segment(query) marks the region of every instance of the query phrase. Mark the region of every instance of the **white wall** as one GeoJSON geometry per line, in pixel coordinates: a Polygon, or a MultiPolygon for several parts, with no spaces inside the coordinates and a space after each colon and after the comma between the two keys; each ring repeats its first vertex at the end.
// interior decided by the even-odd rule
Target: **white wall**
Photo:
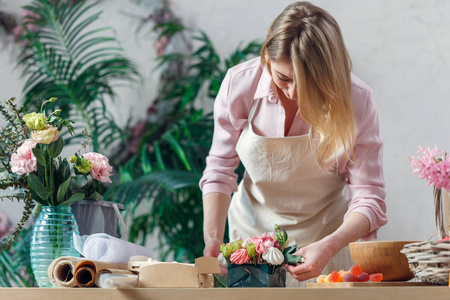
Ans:
{"type": "MultiPolygon", "coordinates": [[[[349,51],[353,61],[353,72],[374,89],[379,111],[380,124],[385,143],[384,152],[384,169],[386,184],[389,223],[379,231],[379,239],[425,240],[435,233],[432,191],[417,175],[412,174],[408,158],[415,154],[418,145],[429,146],[437,144],[440,149],[450,150],[450,142],[447,131],[450,126],[450,120],[448,116],[450,93],[449,85],[450,79],[450,37],[447,32],[450,27],[450,2],[443,0],[425,1],[351,0],[329,1],[311,1],[327,10],[339,21],[349,51]]],[[[171,0],[173,12],[182,19],[185,25],[203,30],[207,33],[221,55],[227,56],[239,45],[255,39],[263,39],[270,23],[290,1],[282,0],[222,0],[171,0]]],[[[135,35],[137,21],[124,16],[120,10],[146,15],[127,0],[101,1],[100,8],[106,8],[101,20],[113,27],[126,50],[126,55],[138,63],[145,78],[144,86],[121,91],[119,105],[112,108],[121,111],[129,111],[132,106],[137,119],[143,115],[143,110],[150,102],[157,83],[157,74],[152,69],[154,55],[151,41],[146,40],[142,34],[135,35]]],[[[6,49],[0,51],[0,74],[1,98],[6,99],[13,95],[19,96],[21,89],[18,71],[13,71],[14,62],[10,62],[12,53],[6,49]]],[[[10,205],[0,202],[0,212],[10,205]]],[[[10,212],[11,219],[19,214],[10,212]]],[[[12,7],[18,4],[7,4],[12,7]]]]}

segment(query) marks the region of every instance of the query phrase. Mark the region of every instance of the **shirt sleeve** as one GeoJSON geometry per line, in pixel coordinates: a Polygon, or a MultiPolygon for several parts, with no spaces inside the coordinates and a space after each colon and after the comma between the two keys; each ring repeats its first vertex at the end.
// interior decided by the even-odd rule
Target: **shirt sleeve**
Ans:
{"type": "Polygon", "coordinates": [[[228,71],[222,83],[214,104],[214,131],[211,149],[206,159],[206,166],[199,184],[202,191],[203,195],[214,192],[224,193],[222,194],[230,195],[237,190],[237,174],[233,171],[239,166],[239,158],[236,152],[235,147],[240,135],[242,129],[231,121],[230,93],[231,77],[231,72],[228,71]]]}
{"type": "Polygon", "coordinates": [[[382,137],[379,131],[379,125],[377,108],[373,96],[373,92],[365,90],[363,94],[366,101],[361,101],[365,105],[360,105],[361,114],[355,113],[356,136],[355,141],[354,155],[351,161],[347,164],[345,174],[347,178],[351,201],[347,212],[344,219],[351,213],[358,212],[364,215],[369,219],[370,225],[370,231],[361,239],[368,240],[377,238],[377,232],[379,228],[387,223],[384,182],[382,163],[383,149],[383,142],[382,137]]]}

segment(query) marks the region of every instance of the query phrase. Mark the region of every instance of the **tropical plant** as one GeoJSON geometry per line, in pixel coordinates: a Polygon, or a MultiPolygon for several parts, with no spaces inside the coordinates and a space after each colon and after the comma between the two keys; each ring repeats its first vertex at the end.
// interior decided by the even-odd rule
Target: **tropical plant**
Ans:
{"type": "Polygon", "coordinates": [[[21,231],[17,236],[17,240],[8,251],[4,251],[0,253],[0,286],[5,287],[10,287],[14,286],[21,287],[31,287],[36,286],[36,284],[31,267],[30,256],[30,244],[32,231],[30,227],[21,231]]]}
{"type": "MultiPolygon", "coordinates": [[[[172,102],[171,110],[153,122],[147,122],[135,155],[119,168],[121,184],[108,190],[105,196],[117,202],[124,203],[133,218],[130,230],[130,238],[133,242],[141,238],[141,243],[145,244],[147,235],[157,231],[159,235],[159,247],[162,261],[172,254],[177,261],[190,261],[202,255],[203,244],[202,233],[203,220],[202,197],[198,184],[205,166],[205,159],[210,148],[213,131],[213,119],[211,113],[207,113],[201,108],[197,108],[196,103],[203,89],[207,89],[207,97],[212,99],[216,96],[227,69],[247,58],[259,54],[260,44],[253,42],[235,51],[229,59],[223,60],[219,57],[207,35],[201,32],[193,32],[193,39],[199,42],[198,48],[188,55],[177,53],[165,54],[158,58],[160,67],[173,64],[184,65],[180,61],[187,62],[187,69],[177,72],[182,75],[163,82],[165,88],[158,96],[158,104],[168,100],[172,102]],[[149,212],[141,213],[142,203],[148,201],[149,212]]],[[[156,25],[162,34],[168,32],[173,33],[185,29],[174,21],[156,25]]],[[[242,168],[237,172],[242,175],[242,168]]]]}
{"type": "MultiPolygon", "coordinates": [[[[54,110],[56,105],[63,110],[61,117],[74,119],[81,126],[75,129],[86,128],[91,133],[93,142],[93,151],[104,151],[106,147],[122,137],[122,132],[106,108],[106,99],[115,99],[114,87],[127,82],[134,81],[139,77],[134,64],[122,56],[122,51],[115,38],[107,35],[108,27],[92,28],[93,23],[98,19],[101,12],[90,13],[91,9],[96,5],[96,1],[72,1],[34,0],[31,4],[23,7],[29,13],[23,23],[23,33],[21,40],[24,46],[18,66],[23,67],[22,76],[27,78],[23,89],[24,95],[24,104],[27,111],[37,110],[40,105],[38,101],[52,97],[59,98],[58,104],[48,105],[47,110],[54,110]]],[[[67,137],[65,142],[73,142],[83,137],[81,130],[77,130],[78,134],[72,137],[67,137]]]]}

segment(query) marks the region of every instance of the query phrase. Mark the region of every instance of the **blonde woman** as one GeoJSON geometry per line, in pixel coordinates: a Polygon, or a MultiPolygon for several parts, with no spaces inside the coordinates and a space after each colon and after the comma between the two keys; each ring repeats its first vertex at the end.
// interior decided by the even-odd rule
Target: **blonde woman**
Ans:
{"type": "Polygon", "coordinates": [[[348,269],[353,265],[346,245],[359,239],[368,240],[376,238],[378,229],[387,223],[382,165],[382,138],[379,131],[378,116],[371,88],[351,73],[351,63],[338,24],[328,12],[307,2],[298,2],[290,5],[273,21],[259,57],[231,68],[224,79],[214,106],[215,130],[212,145],[200,186],[203,192],[205,255],[217,256],[223,239],[226,220],[228,214],[230,240],[244,238],[273,230],[274,223],[286,230],[299,247],[297,254],[305,257],[305,263],[286,268],[297,281],[304,281],[333,270],[348,269]],[[234,171],[241,160],[246,170],[243,180],[238,185],[234,171]]]}

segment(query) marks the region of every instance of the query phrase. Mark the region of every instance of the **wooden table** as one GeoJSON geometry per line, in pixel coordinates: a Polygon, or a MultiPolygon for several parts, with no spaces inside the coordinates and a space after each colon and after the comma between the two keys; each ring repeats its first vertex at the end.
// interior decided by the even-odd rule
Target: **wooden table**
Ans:
{"type": "Polygon", "coordinates": [[[444,286],[417,286],[415,287],[367,287],[337,288],[225,288],[149,288],[123,289],[79,288],[57,288],[53,289],[35,288],[0,288],[0,300],[30,300],[34,299],[45,300],[126,300],[137,300],[152,299],[156,300],[203,299],[226,300],[289,300],[293,299],[312,300],[330,299],[335,300],[347,299],[368,300],[399,300],[403,299],[414,300],[450,300],[450,287],[444,286]]]}

